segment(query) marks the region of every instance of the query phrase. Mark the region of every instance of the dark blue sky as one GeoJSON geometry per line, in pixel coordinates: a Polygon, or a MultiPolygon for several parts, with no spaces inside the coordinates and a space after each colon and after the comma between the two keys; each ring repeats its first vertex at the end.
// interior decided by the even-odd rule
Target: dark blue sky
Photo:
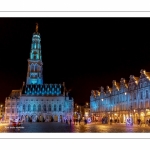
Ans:
{"type": "Polygon", "coordinates": [[[71,88],[75,102],[88,102],[90,98],[90,93],[92,89],[97,89],[101,86],[112,85],[112,80],[119,82],[122,77],[128,80],[130,75],[140,76],[140,70],[145,69],[150,73],[150,60],[149,56],[150,52],[150,18],[0,18],[0,92],[0,103],[4,103],[5,97],[9,96],[12,89],[20,89],[23,81],[26,81],[27,67],[27,60],[29,57],[32,35],[35,30],[35,23],[39,22],[39,31],[41,35],[41,39],[44,83],[62,83],[64,80],[68,89],[71,88]]]}

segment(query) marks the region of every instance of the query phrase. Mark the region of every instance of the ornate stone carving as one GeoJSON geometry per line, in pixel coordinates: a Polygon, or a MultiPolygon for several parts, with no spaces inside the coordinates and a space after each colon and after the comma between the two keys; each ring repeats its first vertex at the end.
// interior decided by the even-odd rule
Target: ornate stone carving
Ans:
{"type": "Polygon", "coordinates": [[[106,86],[106,89],[109,90],[110,90],[109,86],[106,86]]]}
{"type": "Polygon", "coordinates": [[[95,96],[95,91],[93,89],[91,92],[91,96],[95,96]]]}
{"type": "Polygon", "coordinates": [[[146,71],[143,69],[141,69],[140,72],[141,74],[145,74],[146,71]]]}
{"type": "Polygon", "coordinates": [[[97,89],[96,92],[96,96],[100,96],[100,93],[97,89]]]}
{"type": "Polygon", "coordinates": [[[125,79],[123,78],[121,78],[120,83],[125,83],[125,79]]]}
{"type": "Polygon", "coordinates": [[[101,88],[101,92],[104,92],[104,88],[101,86],[100,90],[101,88]]]}
{"type": "Polygon", "coordinates": [[[116,80],[113,80],[112,83],[114,85],[116,85],[116,80]]]}

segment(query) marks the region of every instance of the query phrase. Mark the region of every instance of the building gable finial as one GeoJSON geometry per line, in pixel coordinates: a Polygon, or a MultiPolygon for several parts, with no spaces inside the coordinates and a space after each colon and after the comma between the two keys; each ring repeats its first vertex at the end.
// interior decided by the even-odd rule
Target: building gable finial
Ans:
{"type": "Polygon", "coordinates": [[[36,32],[38,32],[38,23],[36,23],[36,32]]]}

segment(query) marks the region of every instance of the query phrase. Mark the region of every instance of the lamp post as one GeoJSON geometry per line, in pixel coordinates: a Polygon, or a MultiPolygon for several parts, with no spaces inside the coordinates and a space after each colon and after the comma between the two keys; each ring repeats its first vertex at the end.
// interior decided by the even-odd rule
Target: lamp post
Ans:
{"type": "Polygon", "coordinates": [[[5,111],[5,123],[6,121],[6,117],[7,111],[7,107],[4,108],[6,108],[5,111]]]}
{"type": "Polygon", "coordinates": [[[131,120],[132,122],[131,122],[133,126],[133,117],[132,109],[132,105],[130,106],[130,110],[131,120]]]}
{"type": "Polygon", "coordinates": [[[2,109],[3,105],[1,105],[0,113],[1,119],[2,117],[3,107],[2,109]]]}

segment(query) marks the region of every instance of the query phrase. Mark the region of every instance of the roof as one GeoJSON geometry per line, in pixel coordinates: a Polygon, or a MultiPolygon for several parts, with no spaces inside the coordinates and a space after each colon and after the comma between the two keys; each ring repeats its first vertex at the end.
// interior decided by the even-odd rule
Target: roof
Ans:
{"type": "Polygon", "coordinates": [[[133,77],[137,80],[135,81],[139,81],[139,77],[133,77]]]}
{"type": "Polygon", "coordinates": [[[120,83],[116,82],[117,87],[120,88],[120,83]]]}
{"type": "Polygon", "coordinates": [[[20,94],[21,90],[12,90],[10,96],[10,97],[17,98],[21,95],[20,94]]]}
{"type": "Polygon", "coordinates": [[[146,74],[150,79],[150,72],[146,72],[146,74]]]}

